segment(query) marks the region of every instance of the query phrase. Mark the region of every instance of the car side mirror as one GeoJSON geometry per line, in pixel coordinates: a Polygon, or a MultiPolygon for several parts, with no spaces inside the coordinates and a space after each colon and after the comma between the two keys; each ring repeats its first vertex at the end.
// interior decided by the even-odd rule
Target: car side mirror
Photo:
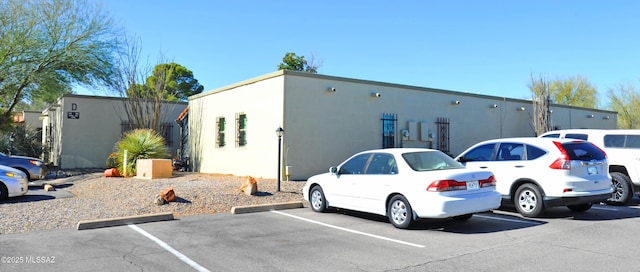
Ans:
{"type": "Polygon", "coordinates": [[[456,159],[458,162],[463,163],[467,162],[468,160],[463,157],[460,157],[456,159]]]}
{"type": "Polygon", "coordinates": [[[333,166],[329,168],[329,172],[332,174],[337,174],[338,172],[338,168],[335,166],[333,166]]]}

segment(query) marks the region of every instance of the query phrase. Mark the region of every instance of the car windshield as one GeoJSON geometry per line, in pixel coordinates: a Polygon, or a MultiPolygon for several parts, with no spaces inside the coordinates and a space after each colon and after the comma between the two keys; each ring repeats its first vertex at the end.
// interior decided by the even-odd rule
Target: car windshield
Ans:
{"type": "Polygon", "coordinates": [[[434,170],[455,169],[464,168],[464,166],[450,157],[443,153],[439,151],[426,151],[424,152],[416,152],[406,153],[402,154],[402,156],[412,169],[416,171],[430,171],[434,170]]]}

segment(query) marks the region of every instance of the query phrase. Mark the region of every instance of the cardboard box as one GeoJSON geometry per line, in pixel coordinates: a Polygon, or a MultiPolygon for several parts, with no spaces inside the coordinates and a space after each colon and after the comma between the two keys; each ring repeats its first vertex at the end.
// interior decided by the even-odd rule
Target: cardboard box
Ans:
{"type": "Polygon", "coordinates": [[[152,179],[157,178],[168,178],[172,177],[172,159],[137,159],[136,178],[152,179]]]}

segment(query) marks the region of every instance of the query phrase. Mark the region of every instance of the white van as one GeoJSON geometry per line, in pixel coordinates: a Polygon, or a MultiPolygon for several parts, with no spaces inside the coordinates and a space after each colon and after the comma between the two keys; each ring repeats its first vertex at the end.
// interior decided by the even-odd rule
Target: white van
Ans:
{"type": "Polygon", "coordinates": [[[587,140],[604,150],[607,155],[609,163],[609,170],[614,188],[613,196],[608,200],[608,204],[619,205],[624,205],[630,202],[634,194],[640,194],[640,130],[630,130],[616,129],[612,130],[598,129],[566,129],[546,132],[538,137],[551,138],[569,138],[587,140]]]}

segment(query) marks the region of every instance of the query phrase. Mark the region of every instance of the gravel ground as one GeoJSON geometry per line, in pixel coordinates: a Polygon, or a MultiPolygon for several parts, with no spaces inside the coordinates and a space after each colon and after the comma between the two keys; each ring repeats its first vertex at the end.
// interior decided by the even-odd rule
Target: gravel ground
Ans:
{"type": "Polygon", "coordinates": [[[233,206],[239,206],[297,201],[303,201],[302,188],[305,182],[295,181],[281,181],[281,192],[276,192],[277,184],[276,179],[265,179],[257,178],[258,192],[252,196],[244,194],[240,189],[246,177],[210,174],[174,172],[173,177],[161,179],[106,178],[103,171],[91,173],[60,174],[44,182],[51,184],[58,190],[67,190],[76,197],[48,199],[36,201],[26,201],[20,197],[12,198],[0,203],[0,234],[21,233],[42,230],[76,228],[79,221],[169,212],[173,212],[175,217],[202,214],[229,212],[233,206]],[[176,194],[178,201],[159,206],[154,204],[155,195],[171,186],[176,194]]]}

